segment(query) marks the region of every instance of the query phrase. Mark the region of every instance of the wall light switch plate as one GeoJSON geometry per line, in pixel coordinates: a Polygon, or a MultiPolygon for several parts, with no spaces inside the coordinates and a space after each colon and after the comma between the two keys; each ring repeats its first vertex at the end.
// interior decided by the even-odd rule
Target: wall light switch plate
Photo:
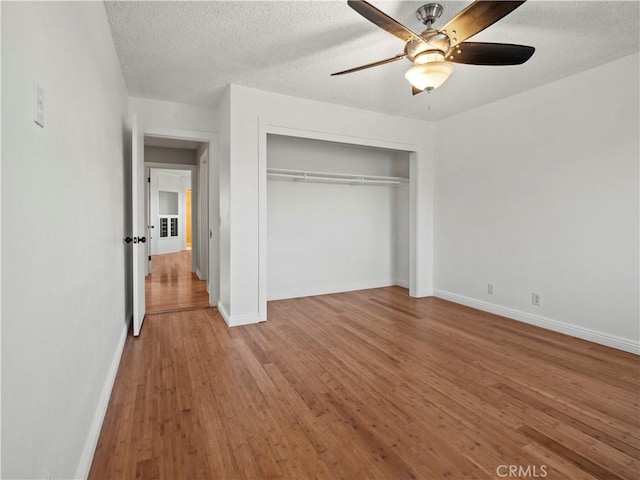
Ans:
{"type": "Polygon", "coordinates": [[[33,81],[33,119],[36,124],[43,128],[44,126],[44,93],[42,88],[37,81],[33,81]]]}
{"type": "Polygon", "coordinates": [[[534,292],[532,292],[532,304],[536,306],[540,306],[540,293],[534,292]]]}

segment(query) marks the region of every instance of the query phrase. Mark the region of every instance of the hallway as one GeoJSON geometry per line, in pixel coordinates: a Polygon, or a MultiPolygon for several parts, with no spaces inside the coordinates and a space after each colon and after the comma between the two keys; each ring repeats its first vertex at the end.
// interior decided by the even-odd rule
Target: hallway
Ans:
{"type": "Polygon", "coordinates": [[[199,280],[196,274],[191,271],[191,265],[192,253],[190,249],[175,253],[152,255],[152,273],[145,278],[146,301],[146,313],[150,314],[176,311],[209,306],[209,297],[206,287],[206,281],[199,280]]]}

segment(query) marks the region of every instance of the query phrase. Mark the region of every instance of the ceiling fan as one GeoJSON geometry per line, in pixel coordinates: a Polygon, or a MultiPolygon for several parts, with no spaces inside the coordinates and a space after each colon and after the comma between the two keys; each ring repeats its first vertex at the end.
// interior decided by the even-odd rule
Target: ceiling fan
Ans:
{"type": "Polygon", "coordinates": [[[374,24],[406,42],[404,52],[393,57],[334,73],[331,76],[347,74],[401,60],[406,58],[415,65],[405,73],[405,77],[412,85],[413,95],[426,91],[430,92],[443,84],[453,72],[453,63],[492,66],[519,65],[527,61],[535,51],[533,47],[513,44],[470,42],[466,40],[498,21],[523,4],[525,0],[519,1],[493,1],[477,0],[464,9],[439,30],[432,28],[433,23],[441,16],[443,9],[439,3],[428,3],[417,9],[416,16],[427,28],[419,35],[398,22],[365,0],[348,0],[348,5],[355,11],[374,24]]]}

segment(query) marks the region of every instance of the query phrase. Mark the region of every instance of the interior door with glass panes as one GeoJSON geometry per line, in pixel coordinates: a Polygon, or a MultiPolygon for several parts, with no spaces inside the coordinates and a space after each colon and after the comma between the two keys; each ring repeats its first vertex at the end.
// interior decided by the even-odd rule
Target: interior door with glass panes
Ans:
{"type": "Polygon", "coordinates": [[[182,250],[184,237],[182,217],[184,208],[181,196],[183,187],[181,179],[184,175],[183,171],[160,169],[151,168],[150,173],[150,216],[152,223],[151,255],[178,252],[182,250]]]}
{"type": "Polygon", "coordinates": [[[160,253],[167,253],[181,250],[180,213],[180,192],[158,189],[158,212],[159,234],[158,242],[159,242],[160,253]]]}

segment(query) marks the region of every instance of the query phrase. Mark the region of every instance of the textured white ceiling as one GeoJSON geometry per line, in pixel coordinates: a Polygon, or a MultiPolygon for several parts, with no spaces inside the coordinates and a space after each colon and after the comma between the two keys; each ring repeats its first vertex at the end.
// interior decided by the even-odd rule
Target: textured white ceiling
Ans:
{"type": "MultiPolygon", "coordinates": [[[[226,85],[232,83],[312,99],[427,120],[437,120],[597,66],[638,51],[640,46],[640,1],[554,1],[530,0],[505,18],[472,38],[476,41],[514,43],[534,46],[537,52],[522,66],[492,67],[457,65],[450,79],[433,93],[412,96],[410,86],[402,75],[412,65],[405,60],[340,77],[329,77],[330,73],[393,56],[403,51],[403,42],[370,23],[347,6],[346,1],[239,1],[169,2],[107,1],[105,7],[130,95],[207,106],[216,106],[226,85]]],[[[403,1],[386,2],[373,0],[373,4],[414,31],[421,31],[422,26],[415,17],[415,10],[425,2],[403,1]]],[[[440,27],[471,2],[442,0],[444,14],[435,26],[440,27]]]]}

